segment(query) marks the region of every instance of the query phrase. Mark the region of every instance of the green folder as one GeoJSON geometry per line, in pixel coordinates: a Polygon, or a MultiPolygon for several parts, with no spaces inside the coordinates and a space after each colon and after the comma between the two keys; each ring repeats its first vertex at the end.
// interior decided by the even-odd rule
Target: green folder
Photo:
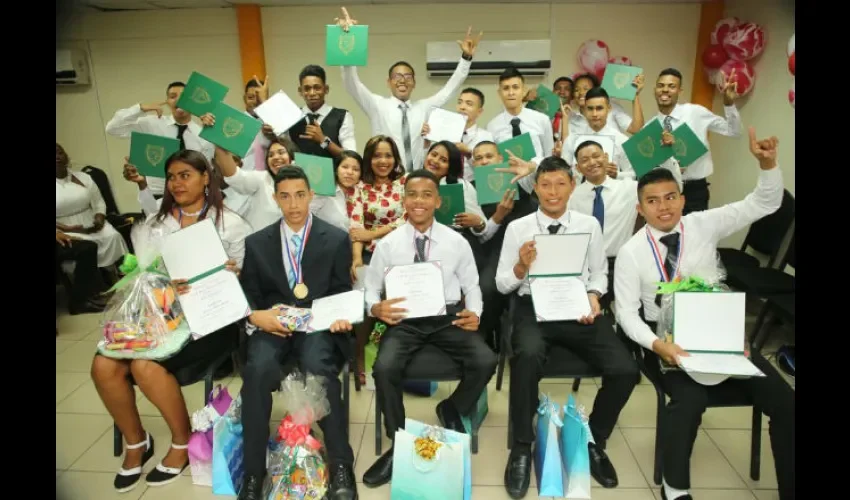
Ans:
{"type": "Polygon", "coordinates": [[[435,217],[438,222],[444,225],[451,226],[454,222],[455,216],[465,212],[465,204],[463,186],[460,182],[456,184],[445,184],[439,186],[439,192],[441,199],[441,205],[435,212],[435,217]]]}
{"type": "Polygon", "coordinates": [[[478,202],[480,206],[496,203],[500,203],[505,193],[508,189],[516,189],[514,200],[519,199],[519,185],[509,183],[515,175],[509,172],[496,172],[495,169],[505,168],[509,168],[509,163],[503,163],[477,167],[473,169],[478,202]]]}
{"type": "Polygon", "coordinates": [[[505,161],[509,161],[510,157],[506,151],[510,151],[519,158],[526,161],[531,161],[536,155],[531,138],[530,134],[526,132],[516,137],[502,142],[497,145],[499,151],[505,161]]]}
{"type": "Polygon", "coordinates": [[[673,156],[674,152],[673,147],[667,146],[662,146],[661,141],[663,130],[661,123],[657,120],[653,120],[637,133],[624,142],[622,147],[630,162],[635,172],[638,179],[651,170],[659,166],[665,161],[673,156]]]}
{"type": "Polygon", "coordinates": [[[151,177],[166,178],[165,167],[166,160],[173,154],[180,150],[180,144],[177,139],[132,131],[131,135],[129,160],[130,164],[136,167],[140,175],[151,177]]]}
{"type": "Polygon", "coordinates": [[[537,89],[537,98],[527,103],[527,107],[545,114],[551,119],[553,119],[556,113],[560,111],[561,101],[559,96],[542,84],[540,84],[537,89]]]}
{"type": "Polygon", "coordinates": [[[326,64],[329,66],[366,66],[368,59],[368,50],[369,30],[367,25],[359,25],[351,26],[347,32],[337,25],[326,25],[326,64]]]}
{"type": "Polygon", "coordinates": [[[632,83],[637,76],[643,72],[643,68],[632,66],[628,66],[616,64],[608,64],[606,67],[603,80],[601,84],[602,88],[606,90],[610,98],[621,99],[631,101],[635,100],[637,89],[632,83]]]}
{"type": "Polygon", "coordinates": [[[318,195],[323,196],[335,196],[336,192],[336,184],[334,174],[333,161],[331,158],[316,156],[298,152],[295,155],[295,164],[303,169],[309,180],[311,189],[318,195]]]}
{"type": "Polygon", "coordinates": [[[229,89],[225,86],[197,72],[193,72],[190,77],[180,97],[176,103],[177,107],[199,117],[207,113],[211,113],[219,103],[223,101],[229,89]]]}
{"type": "Polygon", "coordinates": [[[220,101],[212,111],[215,117],[215,124],[211,127],[203,127],[200,137],[240,157],[246,156],[263,124],[254,118],[220,101]]]}
{"type": "Polygon", "coordinates": [[[676,140],[673,146],[674,154],[681,168],[685,168],[703,156],[708,150],[705,144],[701,141],[687,124],[684,123],[671,132],[676,140]]]}

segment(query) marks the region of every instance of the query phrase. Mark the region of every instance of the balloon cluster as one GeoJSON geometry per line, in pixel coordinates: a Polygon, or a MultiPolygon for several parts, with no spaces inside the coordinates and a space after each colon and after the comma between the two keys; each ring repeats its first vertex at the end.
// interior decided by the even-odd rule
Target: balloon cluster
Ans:
{"type": "Polygon", "coordinates": [[[742,23],[735,17],[723,19],[717,23],[711,35],[711,43],[702,54],[702,60],[705,67],[709,81],[717,86],[718,90],[722,91],[728,77],[734,73],[732,77],[736,84],[736,89],[739,96],[746,95],[753,89],[756,75],[751,61],[763,52],[766,41],[764,29],[755,23],[746,22],[742,23]]]}
{"type": "Polygon", "coordinates": [[[793,77],[791,89],[789,91],[788,96],[791,106],[795,108],[795,35],[792,35],[788,43],[787,49],[788,63],[788,68],[793,77]]]}
{"type": "Polygon", "coordinates": [[[580,67],[583,71],[573,74],[573,80],[578,76],[585,73],[591,73],[598,77],[600,81],[603,79],[606,66],[610,63],[631,66],[632,62],[629,57],[621,56],[612,57],[608,46],[605,42],[600,40],[591,39],[582,43],[579,48],[577,54],[577,59],[580,67]]]}

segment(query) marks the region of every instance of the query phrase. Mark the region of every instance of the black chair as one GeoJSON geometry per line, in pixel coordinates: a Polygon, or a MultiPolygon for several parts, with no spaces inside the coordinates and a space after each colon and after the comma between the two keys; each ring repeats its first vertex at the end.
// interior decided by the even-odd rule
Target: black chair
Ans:
{"type": "Polygon", "coordinates": [[[792,224],[790,230],[790,243],[787,250],[776,267],[757,268],[741,270],[727,269],[727,284],[736,289],[744,292],[751,296],[762,297],[769,295],[795,293],[795,277],[785,272],[787,265],[795,269],[795,229],[792,224]]]}
{"type": "Polygon", "coordinates": [[[760,267],[758,259],[745,251],[749,248],[768,257],[767,267],[772,267],[776,259],[781,246],[782,239],[789,229],[795,217],[795,197],[785,190],[780,208],[775,212],[751,224],[741,248],[718,248],[722,263],[728,269],[736,268],[743,269],[751,269],[760,267]]]}
{"type": "Polygon", "coordinates": [[[765,297],[766,301],[758,316],[750,337],[750,342],[751,346],[754,351],[760,351],[766,343],[768,339],[773,331],[770,325],[767,321],[768,317],[772,315],[782,321],[794,325],[795,323],[795,293],[781,294],[768,295],[765,297]]]}
{"type": "MultiPolygon", "coordinates": [[[[601,377],[602,371],[593,367],[567,349],[560,346],[552,345],[549,350],[546,364],[543,371],[543,378],[573,378],[572,392],[578,392],[582,378],[588,378],[601,377]]],[[[497,370],[497,380],[496,389],[501,390],[504,368],[506,360],[513,355],[511,342],[514,326],[514,318],[519,296],[514,292],[510,297],[507,315],[502,324],[502,342],[497,370]]],[[[513,409],[509,398],[508,411],[508,429],[507,448],[511,449],[513,442],[513,431],[511,419],[513,409]]]]}
{"type": "Polygon", "coordinates": [[[96,167],[90,165],[83,168],[82,171],[89,175],[96,184],[105,203],[107,211],[106,216],[108,221],[123,237],[131,253],[133,252],[133,247],[130,235],[131,228],[135,221],[140,220],[145,221],[145,215],[140,212],[127,213],[121,214],[115,201],[114,195],[107,175],[104,171],[96,167]]]}
{"type": "MultiPolygon", "coordinates": [[[[461,366],[457,364],[443,351],[433,345],[426,345],[414,355],[408,364],[403,375],[404,380],[447,381],[459,381],[462,376],[461,366]]],[[[375,395],[375,449],[376,455],[381,455],[382,429],[380,399],[376,386],[375,395]]],[[[473,455],[478,452],[478,428],[473,426],[471,436],[470,449],[473,455]]]]}

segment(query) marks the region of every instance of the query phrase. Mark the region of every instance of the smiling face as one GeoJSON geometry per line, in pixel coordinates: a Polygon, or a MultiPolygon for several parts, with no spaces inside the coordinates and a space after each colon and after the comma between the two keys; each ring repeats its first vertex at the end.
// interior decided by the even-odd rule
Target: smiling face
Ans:
{"type": "Polygon", "coordinates": [[[387,179],[396,167],[392,149],[389,143],[385,141],[381,141],[376,145],[374,153],[371,160],[371,165],[372,171],[376,179],[387,179]]]}
{"type": "Polygon", "coordinates": [[[578,169],[587,180],[595,185],[599,185],[604,181],[606,176],[604,152],[601,147],[595,144],[591,144],[583,148],[576,153],[576,164],[578,169]]]}
{"type": "Polygon", "coordinates": [[[658,78],[655,88],[655,94],[657,105],[665,108],[673,106],[678,102],[679,94],[681,90],[681,81],[675,75],[663,75],[658,78]]]}
{"type": "Polygon", "coordinates": [[[267,157],[267,167],[271,174],[274,175],[284,166],[291,164],[291,157],[285,146],[279,143],[273,143],[269,149],[267,157]]]}
{"type": "Polygon", "coordinates": [[[566,170],[558,170],[554,171],[541,173],[538,177],[534,188],[539,200],[540,206],[543,212],[548,216],[555,219],[561,216],[565,212],[568,200],[575,186],[575,183],[566,170]]]}
{"type": "Polygon", "coordinates": [[[499,152],[498,147],[494,144],[482,144],[475,147],[473,151],[473,166],[476,167],[485,166],[493,164],[503,163],[504,161],[503,157],[499,152]]]}
{"type": "Polygon", "coordinates": [[[585,96],[588,91],[593,87],[593,83],[590,79],[586,78],[579,78],[575,83],[574,93],[573,93],[576,103],[581,107],[585,107],[585,96]]]}
{"type": "Polygon", "coordinates": [[[553,88],[553,92],[559,96],[563,104],[568,104],[572,100],[573,92],[573,87],[572,82],[566,80],[562,80],[555,84],[553,88]]]}
{"type": "Polygon", "coordinates": [[[426,158],[424,168],[425,168],[435,174],[438,179],[442,179],[447,175],[449,168],[449,153],[445,146],[439,145],[435,145],[429,152],[426,158]]]}
{"type": "Polygon", "coordinates": [[[644,185],[639,195],[638,211],[648,224],[662,232],[668,232],[673,230],[681,219],[685,202],[685,198],[680,192],[676,181],[662,181],[644,185]]]}
{"type": "Polygon", "coordinates": [[[188,163],[179,160],[174,162],[167,168],[166,187],[177,205],[183,207],[190,206],[202,200],[205,196],[205,189],[211,180],[206,172],[200,172],[188,163]]]}
{"type": "Polygon", "coordinates": [[[348,157],[342,160],[337,170],[337,178],[339,185],[345,188],[350,188],[356,185],[359,181],[361,177],[361,166],[357,159],[348,157]]]}
{"type": "Polygon", "coordinates": [[[243,97],[243,101],[247,112],[251,114],[259,103],[259,87],[249,87],[246,91],[243,97]]]}
{"type": "Polygon", "coordinates": [[[428,224],[433,220],[435,210],[440,207],[441,201],[439,194],[438,186],[431,180],[427,178],[417,177],[409,180],[405,183],[403,203],[409,221],[415,226],[423,226],[428,224]]]}
{"type": "Polygon", "coordinates": [[[398,64],[391,69],[389,77],[387,81],[388,86],[393,96],[404,102],[410,99],[410,96],[416,85],[414,73],[412,68],[403,64],[398,64]]]}
{"type": "Polygon", "coordinates": [[[301,96],[310,110],[315,111],[322,107],[325,102],[325,97],[329,90],[329,88],[321,78],[314,76],[305,76],[301,81],[298,91],[301,96]]]}

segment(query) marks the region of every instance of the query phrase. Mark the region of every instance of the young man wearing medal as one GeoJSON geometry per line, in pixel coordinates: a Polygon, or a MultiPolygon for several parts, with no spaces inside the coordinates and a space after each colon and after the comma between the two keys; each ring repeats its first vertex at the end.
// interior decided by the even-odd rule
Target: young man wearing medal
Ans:
{"type": "Polygon", "coordinates": [[[668,170],[656,169],[643,176],[638,184],[639,212],[646,220],[646,225],[624,244],[617,257],[615,268],[616,313],[618,322],[628,336],[643,347],[647,369],[656,371],[669,398],[665,425],[656,432],[664,432],[662,499],[690,500],[690,457],[704,410],[713,398],[738,393],[745,399],[749,399],[770,417],[770,432],[780,500],[794,499],[795,490],[795,393],[773,367],[758,352],[753,352],[751,360],[766,376],[746,379],[728,379],[715,386],[703,386],[681,370],[660,371],[659,357],[671,365],[678,365],[678,357],[688,355],[680,347],[656,335],[659,302],[656,293],[658,280],[665,281],[714,268],[717,264],[717,242],[779,209],[783,196],[783,177],[777,165],[777,138],[757,140],[754,129],[750,128],[750,149],[761,169],[755,190],[743,200],[715,209],[682,215],[685,204],[683,192],[668,170]]]}
{"type": "Polygon", "coordinates": [[[636,383],[638,371],[636,363],[624,344],[615,336],[611,317],[602,315],[599,300],[607,291],[607,265],[600,225],[594,217],[568,210],[567,205],[575,184],[570,168],[561,157],[549,156],[541,162],[535,174],[534,187],[540,206],[538,210],[509,224],[506,231],[496,274],[496,285],[502,294],[517,293],[519,297],[514,315],[513,353],[510,376],[511,420],[514,431],[514,441],[504,475],[505,488],[512,498],[524,498],[530,483],[532,445],[535,439],[532,421],[538,405],[539,384],[551,345],[562,345],[591,365],[603,371],[602,382],[589,421],[592,438],[588,446],[591,474],[602,487],[612,488],[618,485],[616,470],[604,450],[621,411],[627,402],[636,383]],[[528,273],[536,257],[534,236],[544,234],[574,234],[587,233],[591,234],[584,271],[579,278],[587,293],[591,314],[576,321],[538,322],[532,301],[528,273]]]}
{"type": "MultiPolygon", "coordinates": [[[[474,258],[468,242],[456,231],[435,221],[434,212],[440,205],[439,182],[432,172],[422,169],[409,173],[405,183],[403,203],[408,217],[407,223],[386,236],[378,243],[365,279],[367,312],[390,326],[382,336],[373,371],[377,392],[382,398],[376,401],[384,413],[387,436],[393,439],[397,430],[403,428],[405,417],[402,390],[404,371],[409,362],[422,347],[429,344],[437,347],[462,366],[463,376],[453,394],[436,406],[436,413],[442,427],[459,432],[466,432],[460,416],[471,412],[495,370],[497,359],[477,331],[482,310],[482,301],[474,258]],[[447,315],[405,320],[405,308],[397,306],[405,297],[381,298],[384,288],[384,270],[392,266],[408,265],[419,262],[439,262],[442,272],[447,315]]],[[[387,483],[392,477],[393,451],[392,446],[364,474],[363,483],[373,488],[387,483]]]]}
{"type": "Polygon", "coordinates": [[[348,333],[353,327],[348,321],[336,321],[329,331],[309,333],[287,330],[278,318],[279,312],[271,307],[280,304],[309,309],[315,299],[350,291],[351,243],[346,232],[310,214],[310,205],[313,195],[306,174],[297,166],[280,169],[275,178],[275,199],[283,215],[281,220],[254,233],[246,239],[245,258],[240,280],[253,311],[248,320],[248,359],[242,374],[242,417],[244,433],[244,456],[245,476],[238,500],[260,500],[266,468],[266,455],[272,404],[272,392],[278,390],[283,377],[282,366],[289,353],[297,354],[301,371],[325,377],[330,414],[320,421],[330,465],[328,499],[333,500],[350,500],[358,498],[353,471],[354,454],[349,443],[341,400],[340,369],[349,355],[348,333]]]}

